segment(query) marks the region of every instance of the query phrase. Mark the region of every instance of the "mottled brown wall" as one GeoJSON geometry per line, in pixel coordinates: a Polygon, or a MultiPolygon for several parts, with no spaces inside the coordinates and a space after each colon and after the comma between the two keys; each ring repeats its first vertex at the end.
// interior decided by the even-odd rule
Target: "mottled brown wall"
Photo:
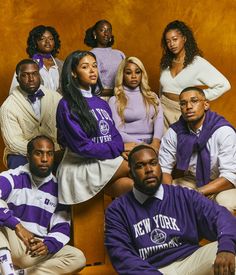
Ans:
{"type": "MultiPolygon", "coordinates": [[[[127,55],[133,55],[139,57],[144,63],[149,75],[151,87],[157,92],[159,84],[159,62],[161,54],[160,43],[161,33],[168,22],[178,19],[184,21],[193,28],[199,45],[203,51],[204,57],[217,67],[231,82],[232,90],[211,104],[212,108],[223,115],[236,125],[236,116],[234,110],[236,99],[235,91],[236,83],[235,61],[236,57],[236,0],[230,0],[201,0],[197,1],[191,0],[98,0],[68,0],[64,1],[58,0],[6,0],[0,2],[0,54],[1,58],[0,65],[0,105],[6,98],[16,62],[26,57],[25,49],[28,32],[35,26],[39,24],[51,25],[55,27],[59,33],[62,43],[62,48],[59,56],[62,60],[72,51],[76,49],[86,49],[83,40],[85,30],[96,21],[104,18],[112,22],[115,39],[115,47],[123,51],[127,55]]],[[[0,147],[4,147],[1,142],[0,147]]]]}

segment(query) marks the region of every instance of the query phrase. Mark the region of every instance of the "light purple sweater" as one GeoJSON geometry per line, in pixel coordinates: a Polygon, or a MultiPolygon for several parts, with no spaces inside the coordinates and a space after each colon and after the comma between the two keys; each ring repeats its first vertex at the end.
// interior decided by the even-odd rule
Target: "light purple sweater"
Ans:
{"type": "Polygon", "coordinates": [[[112,49],[111,47],[106,47],[108,48],[94,48],[90,51],[95,54],[97,60],[98,66],[99,74],[103,87],[104,88],[109,89],[113,89],[115,85],[115,79],[118,67],[120,63],[125,57],[124,53],[116,49],[112,49]]]}
{"type": "Polygon", "coordinates": [[[149,112],[149,116],[148,116],[141,92],[139,87],[133,90],[129,89],[130,88],[124,86],[125,95],[127,96],[128,102],[124,112],[125,122],[124,124],[121,124],[121,119],[117,111],[116,97],[114,96],[110,98],[109,103],[115,123],[116,127],[119,131],[122,137],[124,143],[130,142],[134,142],[138,143],[145,142],[150,143],[154,137],[161,140],[163,133],[164,124],[163,119],[163,112],[161,104],[159,98],[158,114],[154,120],[152,120],[154,113],[154,108],[155,107],[151,106],[149,112]],[[146,141],[149,140],[149,142],[146,141]]]}

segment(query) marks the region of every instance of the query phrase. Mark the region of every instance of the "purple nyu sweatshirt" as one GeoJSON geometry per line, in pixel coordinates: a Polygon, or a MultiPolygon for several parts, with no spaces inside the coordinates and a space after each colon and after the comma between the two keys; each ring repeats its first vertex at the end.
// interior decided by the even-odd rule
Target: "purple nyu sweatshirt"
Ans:
{"type": "Polygon", "coordinates": [[[168,185],[163,185],[164,191],[163,199],[153,198],[149,199],[142,204],[136,200],[132,191],[113,201],[106,211],[105,244],[108,250],[111,261],[119,275],[132,275],[143,274],[141,275],[161,274],[158,269],[190,255],[199,248],[199,240],[203,237],[212,241],[218,239],[218,252],[225,251],[231,252],[235,254],[236,248],[236,218],[227,210],[201,195],[196,191],[181,187],[168,185]]]}
{"type": "Polygon", "coordinates": [[[80,126],[78,120],[75,115],[71,114],[67,101],[65,99],[61,99],[58,106],[57,111],[57,118],[58,140],[59,144],[64,147],[68,147],[71,151],[78,154],[83,157],[90,158],[94,158],[102,160],[107,159],[113,159],[119,156],[124,151],[124,147],[122,139],[118,131],[115,126],[112,116],[110,108],[107,102],[98,97],[94,96],[92,97],[87,97],[85,98],[89,106],[92,113],[95,117],[98,124],[98,128],[97,135],[91,138],[86,134],[80,126]]]}

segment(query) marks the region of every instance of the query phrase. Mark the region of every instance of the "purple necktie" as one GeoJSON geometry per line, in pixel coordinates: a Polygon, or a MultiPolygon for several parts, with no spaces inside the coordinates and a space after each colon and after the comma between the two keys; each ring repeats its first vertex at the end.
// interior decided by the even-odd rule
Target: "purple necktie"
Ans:
{"type": "Polygon", "coordinates": [[[38,91],[33,94],[29,94],[28,97],[28,98],[33,104],[35,102],[38,97],[39,99],[43,97],[44,95],[43,91],[40,89],[38,91]]]}

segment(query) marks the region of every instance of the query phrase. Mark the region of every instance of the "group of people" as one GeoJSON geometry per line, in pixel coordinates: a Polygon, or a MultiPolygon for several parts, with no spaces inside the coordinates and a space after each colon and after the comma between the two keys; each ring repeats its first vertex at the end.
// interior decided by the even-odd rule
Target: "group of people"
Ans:
{"type": "Polygon", "coordinates": [[[86,31],[84,42],[92,51],[77,50],[68,55],[64,62],[57,58],[61,44],[58,33],[53,27],[40,25],[31,30],[27,42],[27,52],[30,58],[21,60],[17,65],[8,97],[0,108],[0,123],[2,135],[5,144],[4,163],[10,170],[0,173],[0,274],[68,274],[81,270],[85,265],[85,257],[80,250],[68,245],[70,222],[69,205],[82,203],[103,192],[115,198],[106,211],[105,232],[105,243],[113,265],[118,274],[130,275],[142,273],[147,274],[235,274],[236,220],[232,214],[236,209],[236,135],[234,127],[225,119],[209,109],[209,101],[217,98],[231,88],[228,80],[202,56],[191,30],[184,22],[176,20],[167,25],[162,36],[163,53],[160,64],[161,72],[159,97],[149,86],[147,73],[141,60],[134,56],[126,57],[123,52],[112,48],[114,41],[111,22],[100,20],[86,31]],[[203,237],[216,242],[200,247],[199,242],[203,237]]]}

